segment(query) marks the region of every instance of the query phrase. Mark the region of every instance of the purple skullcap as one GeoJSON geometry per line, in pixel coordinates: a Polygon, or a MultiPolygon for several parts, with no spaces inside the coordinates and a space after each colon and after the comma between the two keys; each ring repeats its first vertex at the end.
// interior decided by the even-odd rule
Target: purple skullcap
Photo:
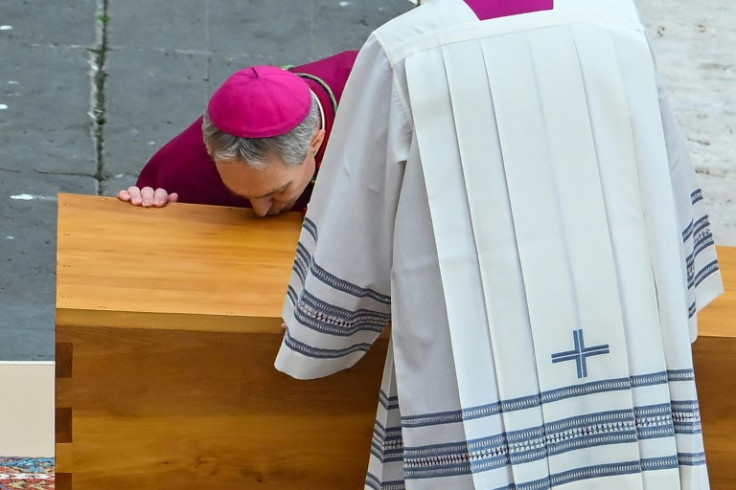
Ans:
{"type": "Polygon", "coordinates": [[[273,137],[287,133],[302,123],[309,113],[312,101],[308,85],[297,75],[281,68],[270,66],[257,66],[240,70],[227,79],[219,89],[212,95],[208,107],[209,118],[215,127],[228,134],[243,138],[256,138],[273,137]]]}

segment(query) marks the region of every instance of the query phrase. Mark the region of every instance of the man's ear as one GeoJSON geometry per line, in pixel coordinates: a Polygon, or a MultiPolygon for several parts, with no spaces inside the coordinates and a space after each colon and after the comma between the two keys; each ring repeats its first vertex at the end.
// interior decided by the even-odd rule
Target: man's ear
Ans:
{"type": "Polygon", "coordinates": [[[319,150],[324,140],[326,132],[324,129],[318,129],[315,133],[310,143],[309,149],[314,155],[319,150]]]}

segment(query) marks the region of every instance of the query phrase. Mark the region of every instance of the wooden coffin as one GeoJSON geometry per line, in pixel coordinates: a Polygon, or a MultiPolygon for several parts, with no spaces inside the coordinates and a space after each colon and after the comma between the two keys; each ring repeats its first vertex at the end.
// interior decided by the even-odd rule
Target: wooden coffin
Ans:
{"type": "MultiPolygon", "coordinates": [[[[57,291],[57,489],[91,490],[176,488],[342,490],[363,488],[387,339],[383,337],[353,369],[324,379],[298,382],[276,371],[272,365],[281,340],[280,317],[302,218],[299,213],[258,220],[249,210],[178,204],[161,209],[139,209],[110,198],[64,194],[59,196],[57,291]]],[[[736,334],[732,319],[736,314],[736,249],[720,247],[719,251],[727,292],[700,315],[700,337],[693,347],[712,488],[716,490],[736,489],[736,334]]]]}
{"type": "Polygon", "coordinates": [[[161,209],[140,209],[106,197],[59,195],[57,294],[57,336],[56,441],[57,489],[91,490],[216,489],[342,489],[363,488],[387,342],[383,338],[355,369],[317,381],[295,381],[272,366],[282,337],[280,318],[303,215],[296,213],[260,220],[249,210],[179,204],[161,209]]]}

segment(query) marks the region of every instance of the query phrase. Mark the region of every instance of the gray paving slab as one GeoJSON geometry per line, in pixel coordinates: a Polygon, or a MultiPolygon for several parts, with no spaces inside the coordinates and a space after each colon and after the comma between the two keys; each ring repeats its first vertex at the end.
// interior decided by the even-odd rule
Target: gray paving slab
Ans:
{"type": "Polygon", "coordinates": [[[0,47],[4,52],[2,60],[3,68],[0,72],[0,103],[6,108],[0,111],[0,168],[15,170],[35,169],[50,172],[94,175],[96,171],[96,159],[92,136],[92,119],[88,114],[90,107],[90,52],[86,48],[16,45],[4,38],[0,30],[0,47]]]}
{"type": "Polygon", "coordinates": [[[3,0],[0,4],[0,24],[12,27],[12,29],[0,32],[0,39],[10,40],[18,45],[35,44],[65,46],[79,45],[88,46],[95,44],[95,31],[93,27],[98,13],[99,5],[97,0],[55,0],[51,2],[44,0],[3,0]]]}
{"type": "Polygon", "coordinates": [[[182,130],[200,114],[207,99],[207,80],[208,56],[203,54],[184,53],[166,50],[114,48],[107,51],[105,69],[107,75],[105,83],[105,118],[102,154],[105,180],[120,174],[137,175],[153,152],[182,130]]]}
{"type": "MultiPolygon", "coordinates": [[[[177,0],[162,2],[146,0],[107,0],[107,41],[110,48],[120,47],[139,48],[143,50],[156,49],[178,50],[183,51],[202,50],[206,44],[208,23],[208,11],[211,0],[177,0]]],[[[223,1],[215,0],[215,3],[232,4],[241,2],[223,1]]]]}
{"type": "Polygon", "coordinates": [[[386,0],[378,2],[359,0],[346,1],[324,0],[314,0],[315,8],[314,14],[313,41],[312,54],[316,59],[334,53],[334,46],[344,46],[340,49],[359,49],[375,27],[381,25],[389,20],[415,7],[411,3],[405,0],[386,0]]]}
{"type": "Polygon", "coordinates": [[[282,63],[286,64],[309,59],[311,53],[312,19],[313,2],[300,0],[280,0],[279,2],[255,1],[246,2],[210,3],[208,48],[212,52],[224,55],[236,55],[245,54],[253,58],[260,58],[259,64],[282,63]]]}
{"type": "Polygon", "coordinates": [[[53,318],[55,311],[53,302],[40,304],[36,301],[27,303],[12,303],[6,304],[0,303],[3,315],[3,325],[0,335],[0,361],[48,361],[54,359],[54,324],[49,322],[49,318],[53,318]]]}
{"type": "Polygon", "coordinates": [[[20,171],[0,170],[0,360],[53,360],[56,249],[57,193],[62,192],[93,194],[97,193],[97,181],[92,177],[65,175],[41,172],[32,170],[20,171]]]}

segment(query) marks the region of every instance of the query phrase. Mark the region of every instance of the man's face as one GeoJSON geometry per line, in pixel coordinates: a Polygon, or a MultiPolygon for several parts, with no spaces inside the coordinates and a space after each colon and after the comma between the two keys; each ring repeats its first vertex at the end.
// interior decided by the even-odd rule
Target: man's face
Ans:
{"type": "Polygon", "coordinates": [[[302,194],[314,175],[316,166],[315,156],[324,140],[325,134],[325,129],[317,129],[314,134],[310,143],[305,160],[297,166],[287,166],[280,155],[276,154],[269,155],[260,167],[254,167],[240,160],[215,160],[217,170],[224,184],[235,194],[246,198],[250,201],[256,215],[260,217],[275,215],[288,210],[292,207],[302,194]]]}
{"type": "Polygon", "coordinates": [[[272,155],[264,161],[265,165],[261,167],[253,167],[244,162],[237,160],[216,160],[216,167],[224,184],[235,194],[245,197],[250,201],[254,211],[260,217],[275,215],[290,209],[301,195],[313,176],[315,169],[315,162],[314,155],[310,152],[304,162],[297,166],[287,167],[279,155],[272,155]]]}

